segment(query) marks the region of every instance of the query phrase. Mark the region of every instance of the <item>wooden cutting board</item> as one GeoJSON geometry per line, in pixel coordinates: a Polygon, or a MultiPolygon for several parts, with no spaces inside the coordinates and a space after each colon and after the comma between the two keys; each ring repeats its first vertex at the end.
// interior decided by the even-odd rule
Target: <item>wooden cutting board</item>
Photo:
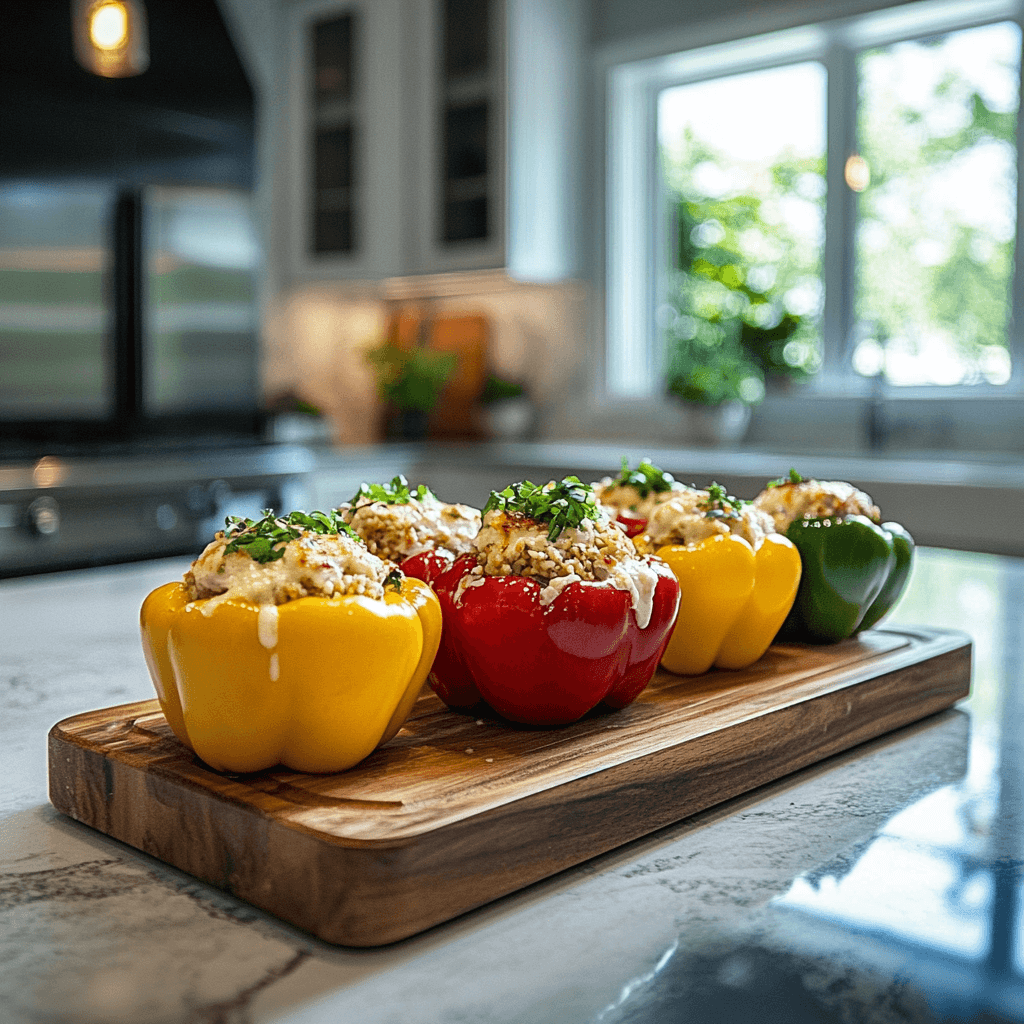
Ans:
{"type": "Polygon", "coordinates": [[[869,739],[950,706],[970,692],[971,640],[963,634],[926,629],[875,630],[833,646],[776,645],[751,669],[685,678],[660,671],[634,704],[618,712],[594,713],[566,728],[513,727],[494,717],[452,712],[426,690],[405,727],[391,742],[350,771],[326,777],[281,770],[234,777],[210,770],[173,737],[154,699],[79,715],[54,725],[49,737],[50,799],[60,811],[252,903],[330,942],[360,947],[396,941],[869,739]]]}

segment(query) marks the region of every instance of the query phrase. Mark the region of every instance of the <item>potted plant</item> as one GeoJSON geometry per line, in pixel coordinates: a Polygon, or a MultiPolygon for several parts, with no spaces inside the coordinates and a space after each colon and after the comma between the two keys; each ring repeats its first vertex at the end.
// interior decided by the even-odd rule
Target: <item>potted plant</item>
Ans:
{"type": "Polygon", "coordinates": [[[291,391],[286,391],[269,401],[267,407],[266,436],[271,443],[326,444],[331,441],[331,422],[318,407],[291,391]]]}
{"type": "Polygon", "coordinates": [[[436,352],[419,345],[403,348],[389,340],[368,352],[366,357],[376,372],[378,394],[388,407],[386,435],[407,440],[417,440],[426,438],[430,413],[436,406],[441,393],[456,367],[457,355],[450,353],[436,352]]]}
{"type": "Polygon", "coordinates": [[[759,365],[744,349],[734,331],[728,329],[730,325],[704,323],[690,336],[687,327],[670,339],[666,384],[668,393],[682,400],[688,437],[703,443],[726,443],[741,440],[749,425],[752,405],[760,401],[764,394],[764,375],[759,365]]]}
{"type": "Polygon", "coordinates": [[[760,197],[742,195],[716,200],[692,196],[680,198],[676,208],[677,230],[676,266],[665,310],[666,389],[685,403],[687,421],[694,439],[707,442],[737,441],[744,435],[750,419],[750,408],[764,397],[766,379],[783,386],[806,378],[817,367],[810,320],[788,311],[778,269],[757,263],[741,245],[744,230],[754,224],[767,235],[771,228],[762,218],[760,197]]]}
{"type": "Polygon", "coordinates": [[[489,434],[492,438],[500,440],[524,440],[532,434],[536,424],[536,408],[523,385],[491,374],[486,379],[480,398],[489,434]]]}

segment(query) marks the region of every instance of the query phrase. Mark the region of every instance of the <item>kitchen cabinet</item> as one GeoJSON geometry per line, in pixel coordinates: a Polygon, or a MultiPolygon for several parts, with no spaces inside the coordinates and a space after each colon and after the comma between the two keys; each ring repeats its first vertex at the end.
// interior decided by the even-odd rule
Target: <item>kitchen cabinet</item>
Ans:
{"type": "Polygon", "coordinates": [[[502,267],[505,257],[504,0],[310,0],[291,8],[289,26],[289,243],[292,274],[299,279],[346,278],[369,280],[412,274],[502,267]]]}

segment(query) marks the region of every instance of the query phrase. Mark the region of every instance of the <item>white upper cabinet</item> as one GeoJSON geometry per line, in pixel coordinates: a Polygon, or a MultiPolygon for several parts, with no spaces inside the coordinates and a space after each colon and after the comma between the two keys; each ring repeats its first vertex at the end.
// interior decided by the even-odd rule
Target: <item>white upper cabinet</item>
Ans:
{"type": "Polygon", "coordinates": [[[502,267],[505,260],[505,73],[503,0],[310,0],[290,8],[289,155],[289,229],[291,264],[296,277],[374,279],[411,274],[502,267]]]}
{"type": "Polygon", "coordinates": [[[406,131],[401,59],[402,5],[400,0],[309,0],[290,9],[288,139],[289,248],[293,272],[299,277],[376,278],[393,274],[401,258],[401,245],[406,218],[401,205],[403,140],[406,131]]]}
{"type": "Polygon", "coordinates": [[[504,4],[501,0],[426,0],[415,7],[420,20],[413,33],[424,43],[417,52],[422,64],[417,78],[421,85],[410,97],[415,105],[417,132],[409,137],[414,147],[408,161],[426,173],[413,175],[409,182],[420,212],[412,271],[431,272],[502,267],[505,260],[505,192],[506,186],[504,4]]]}

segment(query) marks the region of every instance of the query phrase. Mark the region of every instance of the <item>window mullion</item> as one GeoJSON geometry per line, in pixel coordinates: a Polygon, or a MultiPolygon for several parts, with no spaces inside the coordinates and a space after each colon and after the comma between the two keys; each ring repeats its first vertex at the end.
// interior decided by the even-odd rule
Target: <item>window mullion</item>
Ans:
{"type": "Polygon", "coordinates": [[[1021,232],[1024,225],[1024,189],[1021,185],[1022,162],[1021,157],[1024,146],[1024,32],[1022,32],[1022,54],[1020,62],[1018,85],[1018,102],[1015,145],[1016,159],[1016,215],[1014,255],[1010,298],[1011,304],[1008,326],[1007,346],[1011,361],[1011,375],[1008,389],[1019,394],[1024,388],[1024,255],[1021,244],[1021,232]]]}
{"type": "Polygon", "coordinates": [[[664,335],[659,323],[658,309],[665,301],[675,267],[676,246],[670,221],[672,216],[669,199],[670,191],[667,184],[658,133],[658,89],[652,86],[646,95],[646,107],[651,143],[649,151],[652,162],[649,168],[650,200],[648,214],[652,243],[647,250],[653,257],[647,277],[651,287],[648,297],[648,331],[649,372],[653,381],[652,394],[664,394],[666,365],[664,335]]]}
{"type": "Polygon", "coordinates": [[[857,150],[857,95],[856,54],[848,47],[836,41],[829,49],[825,59],[828,77],[827,96],[827,193],[823,274],[825,294],[822,329],[823,339],[823,362],[820,381],[826,389],[848,384],[849,348],[855,318],[855,245],[857,196],[845,183],[845,164],[848,157],[857,150]]]}

